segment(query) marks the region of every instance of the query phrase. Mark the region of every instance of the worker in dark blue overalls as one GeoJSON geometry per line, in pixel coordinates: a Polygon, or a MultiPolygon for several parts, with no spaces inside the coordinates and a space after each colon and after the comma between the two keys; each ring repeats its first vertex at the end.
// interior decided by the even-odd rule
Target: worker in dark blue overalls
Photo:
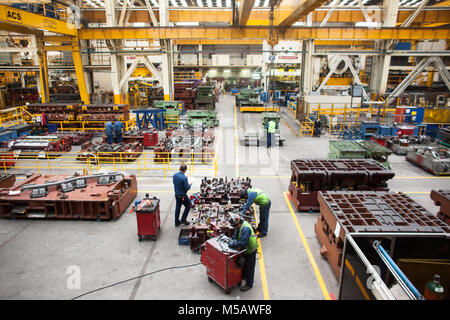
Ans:
{"type": "Polygon", "coordinates": [[[113,125],[111,121],[107,121],[109,122],[106,122],[105,126],[107,138],[107,142],[108,144],[112,144],[114,142],[113,133],[113,125]]]}
{"type": "Polygon", "coordinates": [[[122,134],[124,129],[125,131],[125,127],[121,121],[117,120],[114,124],[115,142],[117,143],[121,143],[122,141],[122,134]]]}

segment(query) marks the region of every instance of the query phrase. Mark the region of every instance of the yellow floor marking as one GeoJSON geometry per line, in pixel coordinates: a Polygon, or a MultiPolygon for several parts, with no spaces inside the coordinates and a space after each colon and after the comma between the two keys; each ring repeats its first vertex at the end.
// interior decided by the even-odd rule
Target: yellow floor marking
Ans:
{"type": "Polygon", "coordinates": [[[282,119],[283,121],[287,126],[294,134],[294,135],[299,136],[291,127],[287,122],[286,120],[282,119]]]}
{"type": "Polygon", "coordinates": [[[287,204],[292,217],[295,223],[302,242],[306,252],[310,261],[310,263],[314,271],[318,282],[321,289],[326,300],[331,300],[331,298],[322,277],[314,258],[312,254],[303,232],[298,221],[296,216],[295,215],[291,204],[287,196],[287,192],[284,192],[283,194],[286,202],[287,204]]]}
{"type": "MultiPolygon", "coordinates": [[[[258,253],[260,258],[258,259],[260,268],[261,278],[263,290],[264,300],[270,300],[269,291],[268,293],[267,279],[266,275],[264,262],[263,257],[261,242],[261,238],[257,238],[258,246],[258,253]]],[[[254,203],[253,205],[255,217],[255,220],[259,223],[256,213],[256,208],[254,203]]]]}
{"type": "Polygon", "coordinates": [[[449,179],[450,177],[450,176],[435,176],[431,177],[425,176],[397,176],[393,178],[396,179],[449,179]]]}

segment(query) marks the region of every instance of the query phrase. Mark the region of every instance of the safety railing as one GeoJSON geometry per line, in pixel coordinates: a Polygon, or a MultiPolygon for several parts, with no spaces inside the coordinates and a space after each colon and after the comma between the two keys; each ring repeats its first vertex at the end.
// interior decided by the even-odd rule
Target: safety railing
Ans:
{"type": "Polygon", "coordinates": [[[218,167],[217,164],[217,158],[215,152],[186,152],[178,155],[172,152],[100,152],[90,155],[86,153],[42,151],[40,152],[30,152],[4,151],[0,153],[0,167],[5,173],[12,170],[16,173],[21,173],[36,172],[40,174],[50,172],[56,173],[81,170],[91,173],[98,173],[106,171],[112,171],[130,174],[135,174],[140,177],[143,175],[148,175],[167,178],[170,173],[179,170],[179,165],[183,163],[188,166],[188,171],[190,175],[200,172],[206,172],[202,175],[212,175],[216,176],[218,167]]]}
{"type": "Polygon", "coordinates": [[[165,113],[164,118],[164,119],[166,126],[173,125],[178,125],[179,123],[179,115],[166,115],[165,113]]]}
{"type": "Polygon", "coordinates": [[[293,101],[288,101],[287,106],[287,112],[292,115],[294,119],[296,119],[297,111],[297,106],[295,102],[293,101]]]}
{"type": "Polygon", "coordinates": [[[17,125],[25,122],[24,119],[24,115],[23,108],[19,107],[18,107],[7,109],[0,111],[0,127],[4,127],[2,128],[9,127],[15,125],[17,125]]]}
{"type": "Polygon", "coordinates": [[[44,16],[50,18],[66,21],[72,16],[68,12],[68,6],[56,2],[32,0],[1,0],[0,4],[10,6],[17,9],[44,16]]]}
{"type": "Polygon", "coordinates": [[[314,131],[314,121],[308,118],[306,118],[306,120],[300,124],[300,136],[309,135],[307,136],[312,136],[314,131]]]}

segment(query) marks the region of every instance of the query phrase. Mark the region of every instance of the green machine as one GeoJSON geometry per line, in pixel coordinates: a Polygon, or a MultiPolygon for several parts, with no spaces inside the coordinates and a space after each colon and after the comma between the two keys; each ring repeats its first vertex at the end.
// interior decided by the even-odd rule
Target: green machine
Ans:
{"type": "Polygon", "coordinates": [[[183,114],[185,110],[184,109],[184,102],[182,101],[171,101],[155,100],[153,103],[154,108],[161,109],[165,110],[165,122],[168,128],[179,126],[178,125],[179,116],[183,114]]]}
{"type": "Polygon", "coordinates": [[[215,111],[199,110],[190,110],[185,113],[186,119],[186,123],[191,126],[193,126],[200,123],[205,125],[208,126],[217,126],[219,125],[219,121],[217,118],[217,114],[215,111]]]}
{"type": "Polygon", "coordinates": [[[344,140],[330,140],[329,145],[330,153],[328,154],[328,158],[333,159],[366,159],[366,150],[360,145],[354,141],[344,140]]]}
{"type": "Polygon", "coordinates": [[[375,141],[371,140],[357,140],[356,143],[357,143],[363,147],[366,151],[366,156],[367,158],[371,158],[379,162],[384,166],[388,168],[390,168],[390,163],[388,162],[388,158],[392,153],[392,151],[381,145],[375,141]]]}
{"type": "Polygon", "coordinates": [[[194,104],[195,105],[195,109],[200,110],[214,110],[215,108],[215,91],[214,93],[215,87],[213,86],[200,86],[196,88],[196,96],[194,104]]]}
{"type": "Polygon", "coordinates": [[[264,103],[260,102],[259,99],[259,95],[256,90],[257,89],[240,89],[238,94],[235,97],[236,106],[238,107],[245,106],[264,106],[264,103]]]}
{"type": "Polygon", "coordinates": [[[350,140],[330,140],[329,144],[330,152],[328,155],[328,158],[333,159],[360,159],[371,158],[377,161],[387,168],[390,168],[390,165],[388,161],[388,156],[393,152],[388,149],[374,141],[370,140],[360,140],[356,141],[350,140]]]}

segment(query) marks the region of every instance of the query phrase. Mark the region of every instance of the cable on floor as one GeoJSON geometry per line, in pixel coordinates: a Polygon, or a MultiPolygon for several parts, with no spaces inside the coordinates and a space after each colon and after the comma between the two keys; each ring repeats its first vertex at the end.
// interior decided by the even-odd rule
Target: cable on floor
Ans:
{"type": "Polygon", "coordinates": [[[79,298],[99,291],[105,289],[121,284],[127,282],[157,273],[173,269],[178,269],[196,266],[201,264],[201,262],[195,264],[180,266],[169,267],[151,272],[140,276],[135,277],[125,280],[103,287],[93,290],[83,294],[71,299],[71,300],[75,300],[79,298]]]}

